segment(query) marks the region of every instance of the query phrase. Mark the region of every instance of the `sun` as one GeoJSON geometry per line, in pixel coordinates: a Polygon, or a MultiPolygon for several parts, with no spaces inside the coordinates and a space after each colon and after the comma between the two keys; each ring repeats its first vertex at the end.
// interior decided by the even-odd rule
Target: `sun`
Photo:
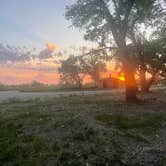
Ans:
{"type": "Polygon", "coordinates": [[[125,80],[124,76],[120,76],[119,79],[119,80],[124,81],[125,81],[125,80]]]}

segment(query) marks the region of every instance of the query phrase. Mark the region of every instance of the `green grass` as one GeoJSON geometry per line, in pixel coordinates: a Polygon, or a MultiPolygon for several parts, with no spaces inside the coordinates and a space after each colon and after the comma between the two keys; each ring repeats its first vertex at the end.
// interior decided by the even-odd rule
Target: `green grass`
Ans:
{"type": "Polygon", "coordinates": [[[56,117],[52,113],[48,114],[38,111],[31,111],[28,113],[18,113],[12,116],[1,117],[0,126],[0,165],[4,165],[8,163],[14,165],[44,165],[50,161],[54,164],[59,166],[64,165],[83,165],[87,162],[96,164],[96,159],[100,163],[116,163],[120,162],[120,153],[113,144],[109,143],[109,146],[114,147],[109,149],[115,149],[108,152],[105,151],[105,147],[108,143],[107,138],[103,137],[101,133],[99,133],[79,119],[68,116],[64,120],[62,116],[60,120],[55,121],[56,117]],[[89,156],[95,156],[95,160],[92,161],[91,162],[89,156]],[[38,120],[42,118],[42,123],[38,123],[38,120]],[[51,138],[51,133],[48,133],[50,129],[53,135],[51,138]],[[56,134],[60,135],[58,139],[56,134]],[[109,157],[107,157],[107,153],[109,153],[109,157]],[[56,124],[56,127],[52,127],[56,124]],[[118,157],[119,161],[116,161],[118,157]],[[44,130],[47,128],[49,130],[44,130]],[[51,117],[54,116],[54,118],[51,117]]]}
{"type": "Polygon", "coordinates": [[[134,130],[138,133],[143,134],[151,134],[157,130],[166,120],[166,115],[164,114],[165,115],[158,114],[160,115],[152,114],[145,114],[140,116],[132,114],[131,116],[129,113],[129,115],[122,113],[114,113],[110,114],[107,115],[105,113],[104,115],[100,115],[96,116],[96,118],[97,120],[105,123],[111,125],[113,125],[119,129],[123,131],[125,130],[129,130],[130,131],[134,130]]]}
{"type": "Polygon", "coordinates": [[[0,91],[16,90],[24,92],[34,92],[49,91],[55,91],[59,89],[60,88],[56,85],[49,85],[36,82],[34,82],[30,84],[14,85],[6,85],[0,84],[0,91]]]}
{"type": "MultiPolygon", "coordinates": [[[[109,94],[102,95],[86,96],[72,96],[55,98],[39,99],[34,99],[23,101],[15,98],[0,104],[0,165],[30,166],[37,165],[77,166],[89,164],[89,166],[98,165],[116,165],[123,166],[125,165],[132,166],[133,161],[132,156],[133,150],[136,151],[135,147],[139,147],[144,146],[148,147],[155,142],[149,141],[149,137],[155,138],[156,132],[161,129],[166,120],[166,115],[164,111],[160,112],[159,107],[162,103],[152,107],[151,104],[140,105],[132,104],[128,104],[121,100],[115,100],[114,97],[109,94]],[[124,106],[126,110],[122,113],[122,106],[124,106]],[[146,112],[151,109],[155,110],[153,112],[146,112]]],[[[165,158],[161,157],[161,162],[165,163],[165,158]]],[[[139,163],[141,161],[134,161],[139,163]]],[[[160,141],[160,136],[158,141],[160,141]]]]}
{"type": "Polygon", "coordinates": [[[46,92],[63,91],[71,91],[78,90],[76,91],[81,90],[92,90],[96,89],[95,85],[93,84],[87,84],[83,85],[82,89],[78,88],[78,86],[76,85],[56,85],[52,84],[52,85],[40,83],[35,81],[29,84],[13,85],[8,85],[0,84],[0,91],[5,91],[16,90],[22,92],[46,92]]]}

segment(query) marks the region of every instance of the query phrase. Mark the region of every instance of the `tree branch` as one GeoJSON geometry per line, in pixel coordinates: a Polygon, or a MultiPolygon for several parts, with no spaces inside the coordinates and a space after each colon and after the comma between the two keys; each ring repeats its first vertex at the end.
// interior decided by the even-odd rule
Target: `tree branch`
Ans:
{"type": "Polygon", "coordinates": [[[112,14],[111,14],[109,9],[108,9],[107,5],[103,0],[99,0],[100,5],[103,7],[105,13],[106,19],[108,23],[110,26],[112,33],[113,36],[117,44],[119,44],[119,36],[117,31],[117,27],[113,17],[112,14]]]}
{"type": "Polygon", "coordinates": [[[120,12],[119,14],[119,9],[115,0],[112,0],[114,4],[115,8],[117,12],[117,17],[119,20],[120,21],[121,21],[120,12]]]}
{"type": "Polygon", "coordinates": [[[100,51],[106,50],[107,49],[112,50],[116,50],[118,48],[116,47],[106,47],[98,49],[93,49],[87,53],[83,54],[80,56],[78,57],[82,57],[92,54],[92,50],[93,52],[94,53],[98,53],[100,51]]]}
{"type": "Polygon", "coordinates": [[[128,19],[130,15],[132,7],[133,7],[135,0],[129,0],[128,5],[126,9],[126,11],[123,22],[123,27],[122,25],[123,30],[123,34],[121,34],[125,36],[124,37],[126,36],[128,27],[128,19]]]}

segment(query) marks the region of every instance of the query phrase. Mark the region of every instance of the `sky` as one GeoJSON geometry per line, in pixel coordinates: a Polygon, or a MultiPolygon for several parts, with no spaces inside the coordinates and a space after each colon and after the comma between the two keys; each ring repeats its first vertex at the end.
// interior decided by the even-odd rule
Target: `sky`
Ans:
{"type": "Polygon", "coordinates": [[[68,28],[71,24],[69,21],[65,20],[64,13],[65,15],[65,9],[66,5],[71,5],[74,0],[1,0],[0,3],[0,32],[1,36],[0,41],[4,43],[10,43],[14,45],[26,45],[38,47],[42,47],[45,43],[49,42],[56,43],[61,46],[64,47],[77,44],[82,44],[84,43],[82,35],[79,31],[73,28],[68,28]]]}
{"type": "Polygon", "coordinates": [[[83,39],[83,33],[77,29],[68,27],[72,24],[69,21],[65,20],[64,14],[66,5],[71,5],[75,0],[0,0],[0,83],[7,84],[16,84],[29,83],[35,80],[44,83],[53,84],[57,84],[59,80],[57,70],[58,65],[55,63],[56,59],[53,55],[56,50],[51,48],[54,47],[58,50],[68,50],[72,48],[77,47],[85,46],[88,44],[83,39]],[[29,60],[28,50],[35,50],[34,57],[32,61],[32,56],[29,60]],[[25,53],[22,55],[22,51],[25,53]]]}

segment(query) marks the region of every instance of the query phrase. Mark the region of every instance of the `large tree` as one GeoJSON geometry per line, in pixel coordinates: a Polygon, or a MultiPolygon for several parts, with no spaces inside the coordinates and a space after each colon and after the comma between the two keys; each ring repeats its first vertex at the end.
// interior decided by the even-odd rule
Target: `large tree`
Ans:
{"type": "Polygon", "coordinates": [[[76,27],[86,30],[85,38],[90,40],[99,42],[104,45],[109,44],[110,47],[113,44],[117,46],[118,50],[119,56],[123,65],[123,69],[126,83],[126,101],[137,101],[136,94],[136,83],[134,74],[135,70],[132,55],[129,53],[127,45],[127,38],[128,30],[130,26],[136,24],[137,21],[141,21],[152,11],[155,0],[150,0],[146,1],[142,0],[77,0],[76,3],[68,7],[66,13],[66,18],[72,21],[72,24],[76,27]]]}

